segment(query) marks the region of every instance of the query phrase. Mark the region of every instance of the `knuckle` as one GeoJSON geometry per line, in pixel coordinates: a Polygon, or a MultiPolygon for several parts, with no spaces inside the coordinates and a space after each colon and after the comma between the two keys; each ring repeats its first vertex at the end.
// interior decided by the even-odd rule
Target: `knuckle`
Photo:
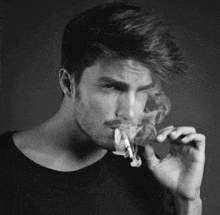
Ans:
{"type": "Polygon", "coordinates": [[[176,126],[176,130],[177,132],[181,130],[183,127],[178,126],[177,128],[176,126]]]}
{"type": "Polygon", "coordinates": [[[186,129],[191,131],[192,133],[196,133],[196,129],[194,127],[190,126],[184,128],[186,128],[186,129]]]}
{"type": "Polygon", "coordinates": [[[196,129],[194,127],[190,127],[193,132],[196,133],[196,129]]]}
{"type": "Polygon", "coordinates": [[[203,134],[199,134],[201,135],[201,139],[205,141],[206,140],[206,136],[203,134]]]}

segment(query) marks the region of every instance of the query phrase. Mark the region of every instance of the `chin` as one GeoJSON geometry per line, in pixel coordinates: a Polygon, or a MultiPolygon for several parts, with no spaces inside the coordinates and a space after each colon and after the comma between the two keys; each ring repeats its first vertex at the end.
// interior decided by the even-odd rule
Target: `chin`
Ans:
{"type": "Polygon", "coordinates": [[[114,151],[115,150],[115,146],[114,139],[112,137],[111,135],[111,137],[103,138],[101,138],[94,142],[102,148],[110,151],[114,151]]]}

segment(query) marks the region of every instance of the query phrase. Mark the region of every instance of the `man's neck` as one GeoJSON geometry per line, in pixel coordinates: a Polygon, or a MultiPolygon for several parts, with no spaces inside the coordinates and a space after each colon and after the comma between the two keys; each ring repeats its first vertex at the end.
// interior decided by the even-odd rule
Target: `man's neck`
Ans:
{"type": "Polygon", "coordinates": [[[19,133],[16,135],[14,135],[14,140],[15,144],[22,153],[35,162],[43,166],[54,170],[61,171],[75,171],[86,167],[96,162],[102,158],[108,151],[102,148],[101,148],[94,143],[87,137],[82,138],[81,131],[74,129],[69,132],[66,126],[62,126],[62,122],[57,122],[57,118],[52,118],[45,123],[31,130],[19,133]]]}

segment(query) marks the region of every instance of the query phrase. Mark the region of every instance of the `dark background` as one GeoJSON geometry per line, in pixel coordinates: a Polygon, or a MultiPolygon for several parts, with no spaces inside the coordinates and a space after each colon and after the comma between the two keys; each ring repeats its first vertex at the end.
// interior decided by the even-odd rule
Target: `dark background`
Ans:
{"type": "MultiPolygon", "coordinates": [[[[27,129],[39,124],[53,115],[59,107],[61,99],[61,92],[58,81],[58,73],[60,66],[60,48],[62,31],[67,22],[75,13],[106,1],[100,0],[62,1],[51,2],[39,1],[20,1],[10,1],[0,4],[0,9],[4,7],[3,24],[3,30],[2,57],[0,79],[0,133],[12,130],[27,129]]],[[[173,27],[174,32],[191,65],[189,71],[190,80],[185,82],[180,80],[175,83],[165,85],[165,90],[172,103],[171,113],[159,127],[161,128],[168,125],[181,126],[188,125],[196,127],[197,131],[205,134],[207,138],[206,162],[202,193],[204,215],[220,215],[220,143],[219,139],[220,119],[220,49],[220,13],[217,1],[209,1],[169,0],[165,1],[153,0],[140,0],[135,3],[147,9],[154,8],[158,13],[163,13],[164,17],[173,27]]],[[[164,155],[168,149],[165,144],[159,151],[164,155]]]]}

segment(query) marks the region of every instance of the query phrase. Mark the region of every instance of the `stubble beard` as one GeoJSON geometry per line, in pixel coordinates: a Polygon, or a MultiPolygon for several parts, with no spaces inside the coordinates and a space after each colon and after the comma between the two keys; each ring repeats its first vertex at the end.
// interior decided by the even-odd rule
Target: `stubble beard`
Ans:
{"type": "Polygon", "coordinates": [[[79,99],[76,99],[74,111],[75,117],[76,122],[79,128],[82,132],[84,134],[87,136],[88,140],[92,142],[99,147],[109,150],[114,150],[114,147],[112,143],[110,143],[111,140],[107,136],[101,135],[103,134],[101,130],[97,127],[97,125],[91,117],[91,115],[89,115],[89,111],[85,109],[85,107],[81,99],[77,98],[79,99]]]}

